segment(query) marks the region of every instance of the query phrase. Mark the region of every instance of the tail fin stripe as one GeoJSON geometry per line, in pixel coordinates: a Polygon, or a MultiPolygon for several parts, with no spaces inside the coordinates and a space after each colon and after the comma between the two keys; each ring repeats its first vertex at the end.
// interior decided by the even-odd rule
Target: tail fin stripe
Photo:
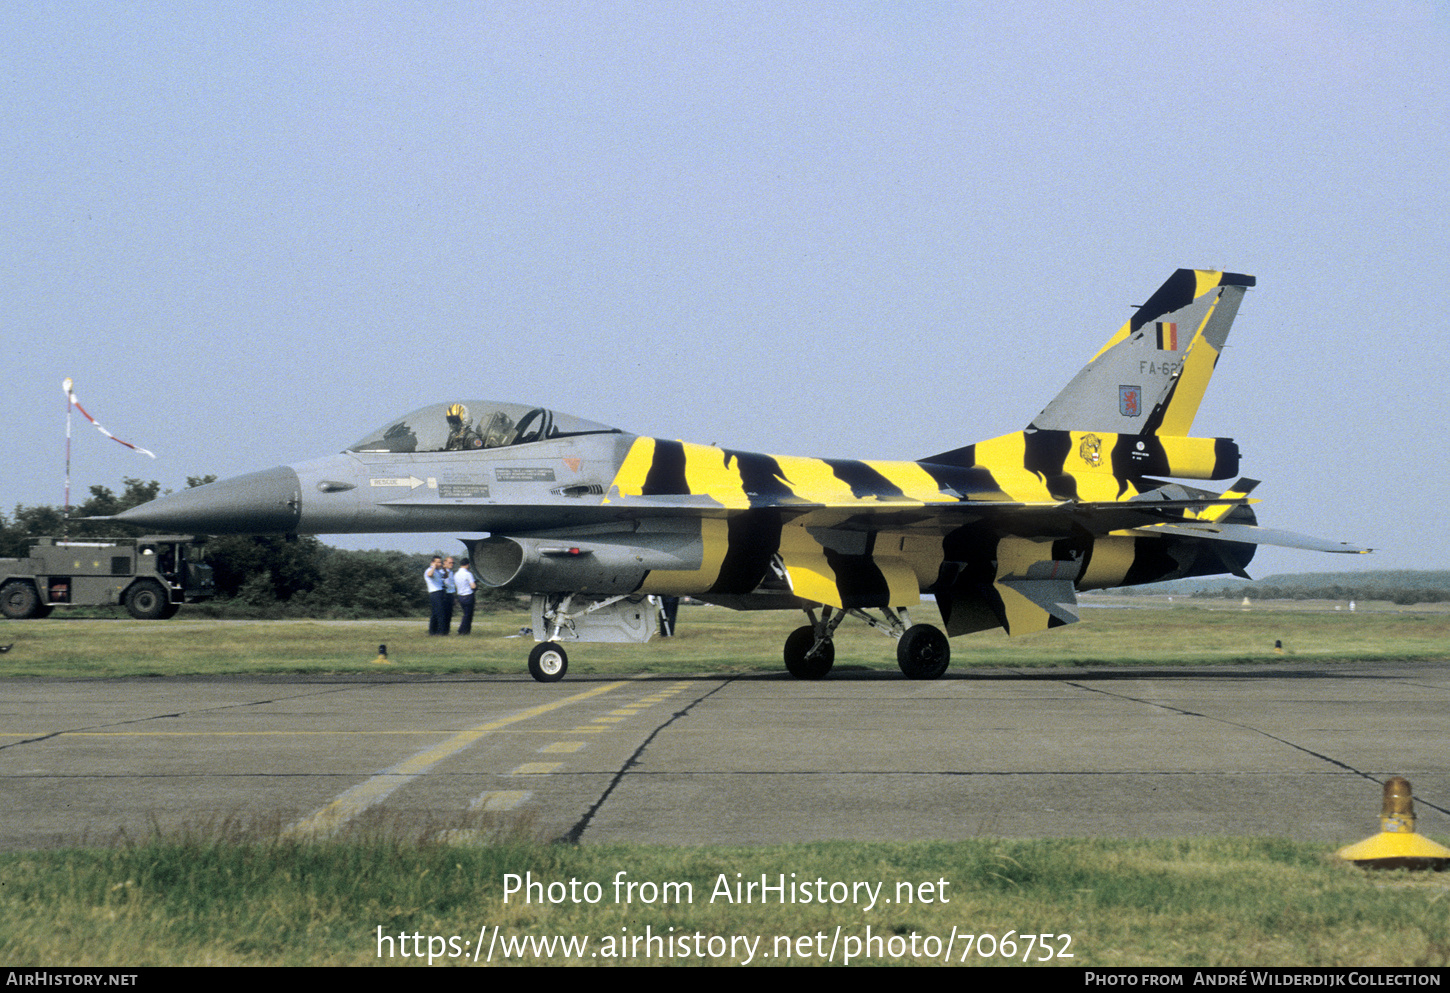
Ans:
{"type": "Polygon", "coordinates": [[[1062,430],[1188,436],[1246,287],[1256,284],[1254,277],[1236,273],[1179,269],[1170,276],[1030,424],[1028,430],[1062,430]]]}

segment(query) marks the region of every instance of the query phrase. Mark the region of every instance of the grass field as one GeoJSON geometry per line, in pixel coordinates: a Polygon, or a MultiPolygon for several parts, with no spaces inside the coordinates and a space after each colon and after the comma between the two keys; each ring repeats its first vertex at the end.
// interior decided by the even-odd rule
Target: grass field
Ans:
{"type": "MultiPolygon", "coordinates": [[[[189,620],[184,612],[172,621],[51,619],[0,622],[0,643],[15,646],[0,658],[0,676],[106,677],[148,675],[399,672],[436,673],[517,673],[522,671],[532,638],[505,638],[530,622],[525,612],[480,615],[470,637],[427,638],[425,620],[345,621],[251,621],[189,620]],[[390,667],[375,663],[379,644],[387,644],[390,667]]],[[[1010,638],[998,630],[952,639],[952,668],[1212,664],[1450,658],[1450,611],[1376,611],[1368,604],[1355,613],[1262,606],[1246,610],[1231,604],[1178,603],[1154,609],[1083,609],[1084,622],[1040,635],[1010,638]]],[[[782,642],[804,618],[792,612],[734,612],[718,608],[686,607],[681,612],[677,637],[636,645],[581,644],[569,647],[571,674],[728,673],[782,670],[782,642]]],[[[896,670],[893,641],[849,619],[836,634],[836,669],[896,670]]],[[[916,609],[917,619],[934,620],[931,604],[916,609]]]]}
{"type": "Polygon", "coordinates": [[[368,839],[322,844],[273,839],[245,843],[172,839],[128,847],[0,855],[0,962],[87,965],[428,965],[468,965],[483,936],[478,962],[542,964],[841,964],[853,953],[857,964],[1069,965],[1074,966],[1444,966],[1450,963],[1450,886],[1441,874],[1373,873],[1334,860],[1317,846],[1276,840],[1198,839],[1174,841],[1041,840],[683,849],[654,846],[549,846],[505,839],[484,846],[368,839]],[[781,878],[878,884],[890,904],[836,903],[827,885],[824,903],[727,903],[720,883],[781,878]],[[660,885],[651,905],[643,888],[625,900],[612,882],[623,865],[632,879],[660,885]],[[552,904],[543,885],[527,903],[519,882],[559,883],[552,904]],[[521,877],[505,902],[506,873],[521,877]],[[647,934],[682,940],[645,944],[647,934]],[[574,938],[572,955],[556,937],[574,938]]]}
{"type": "MultiPolygon", "coordinates": [[[[1320,846],[1276,839],[1052,840],[825,844],[741,849],[549,845],[531,836],[527,820],[474,823],[401,827],[366,823],[332,843],[291,840],[275,825],[207,825],[192,832],[103,847],[0,854],[0,962],[56,965],[299,965],[418,964],[470,964],[479,940],[488,940],[494,960],[538,964],[839,963],[854,949],[859,964],[953,962],[977,965],[1450,965],[1450,882],[1443,874],[1371,873],[1336,860],[1320,846]],[[866,911],[850,905],[709,902],[718,880],[777,878],[783,873],[809,879],[919,885],[942,877],[954,880],[950,900],[895,902],[866,911]],[[529,903],[504,899],[505,874],[530,872],[544,881],[599,883],[600,900],[529,903]],[[694,901],[669,905],[616,902],[611,881],[621,867],[634,879],[691,884],[694,901]],[[576,955],[552,944],[557,935],[574,938],[576,955]]],[[[429,639],[423,622],[192,621],[184,614],[170,622],[53,619],[0,624],[0,672],[7,676],[109,677],[196,674],[521,672],[531,640],[503,638],[528,622],[524,614],[481,616],[470,638],[429,639]],[[394,664],[386,669],[373,662],[383,642],[394,664]]],[[[1043,636],[977,635],[953,640],[953,671],[995,667],[1298,663],[1450,658],[1450,613],[1287,609],[1177,603],[1163,609],[1088,609],[1084,623],[1043,636]]],[[[690,607],[682,612],[679,637],[641,645],[580,645],[571,650],[571,673],[780,671],[781,644],[799,617],[690,607]]],[[[837,670],[895,670],[892,641],[849,622],[838,635],[837,670]]]]}

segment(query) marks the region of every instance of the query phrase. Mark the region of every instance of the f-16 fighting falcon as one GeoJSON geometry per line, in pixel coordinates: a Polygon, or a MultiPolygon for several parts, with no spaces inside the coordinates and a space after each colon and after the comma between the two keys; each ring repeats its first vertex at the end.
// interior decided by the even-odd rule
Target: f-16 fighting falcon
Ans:
{"type": "Polygon", "coordinates": [[[1078,591],[1226,573],[1242,577],[1259,543],[1338,553],[1362,549],[1257,526],[1248,495],[1257,482],[1243,477],[1221,494],[1158,478],[1219,481],[1238,475],[1239,449],[1230,438],[1190,437],[1190,429],[1252,275],[1181,269],[1170,277],[1024,430],[909,462],[842,460],[760,454],[641,436],[544,408],[487,401],[442,402],[396,418],[336,455],[261,471],[162,497],[117,517],[147,527],[212,534],[271,533],[460,532],[482,585],[531,594],[535,639],[528,667],[538,681],[558,681],[567,671],[566,642],[644,642],[655,630],[649,595],[680,596],[737,609],[796,609],[809,620],[785,640],[785,665],[797,678],[823,678],[833,666],[835,630],[851,616],[895,638],[900,669],[908,678],[936,679],[949,667],[949,637],[1000,627],[1014,637],[1076,622],[1078,591]],[[942,626],[911,619],[925,592],[934,598],[942,626]]]}

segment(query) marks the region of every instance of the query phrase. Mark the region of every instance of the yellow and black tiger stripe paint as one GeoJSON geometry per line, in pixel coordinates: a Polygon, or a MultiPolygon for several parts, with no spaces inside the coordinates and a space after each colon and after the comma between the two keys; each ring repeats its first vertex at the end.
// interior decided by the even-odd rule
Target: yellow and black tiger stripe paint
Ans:
{"type": "Polygon", "coordinates": [[[1026,429],[911,462],[836,460],[765,455],[649,438],[634,439],[603,501],[617,512],[646,514],[688,511],[700,520],[700,569],[649,574],[640,589],[646,592],[687,592],[739,607],[797,601],[844,607],[900,607],[918,603],[921,591],[934,594],[950,635],[1002,625],[1011,633],[1042,630],[1076,620],[1075,591],[1227,571],[1241,574],[1255,546],[1146,531],[1152,523],[1253,521],[1244,490],[1215,495],[1158,479],[1229,479],[1239,472],[1239,448],[1228,438],[1195,438],[1188,435],[1251,275],[1181,268],[1149,297],[1026,429]]]}
{"type": "Polygon", "coordinates": [[[808,509],[820,508],[877,510],[883,507],[932,506],[972,503],[1050,504],[1068,500],[1121,500],[1140,493],[1143,476],[1162,475],[1188,479],[1224,479],[1238,474],[1240,453],[1232,439],[1118,435],[1061,431],[1034,431],[1006,435],[916,462],[862,461],[775,456],[651,438],[636,438],[609,488],[605,504],[618,504],[636,498],[694,497],[725,511],[765,507],[808,509]]]}
{"type": "Polygon", "coordinates": [[[1147,473],[1190,478],[1223,478],[1238,472],[1238,451],[1232,440],[1039,430],[1006,435],[918,462],[839,460],[767,455],[646,437],[634,439],[603,501],[607,505],[644,514],[688,510],[699,517],[702,552],[699,569],[650,572],[636,591],[728,600],[731,606],[781,606],[781,597],[842,608],[901,607],[917,604],[923,591],[935,593],[950,635],[998,625],[1013,633],[1042,630],[1075,620],[1072,591],[1197,574],[1199,550],[1159,539],[1092,534],[1073,522],[1067,511],[1080,504],[1123,504],[1158,484],[1147,473]],[[775,597],[759,596],[775,584],[775,597]]]}

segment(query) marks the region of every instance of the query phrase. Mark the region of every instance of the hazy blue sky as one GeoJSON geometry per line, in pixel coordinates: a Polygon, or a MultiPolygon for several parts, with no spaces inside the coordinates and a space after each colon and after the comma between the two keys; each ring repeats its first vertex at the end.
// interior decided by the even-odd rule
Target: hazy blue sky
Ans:
{"type": "MultiPolygon", "coordinates": [[[[0,479],[0,507],[62,501],[64,376],[114,433],[158,452],[155,463],[76,425],[73,492],[135,475],[179,489],[189,474],[232,475],[335,451],[396,414],[436,401],[471,397],[537,403],[634,431],[756,451],[841,457],[911,459],[1023,427],[1145,297],[1179,265],[1256,273],[1195,432],[1236,437],[1259,488],[1262,523],[1383,548],[1369,559],[1263,551],[1252,571],[1450,566],[1446,426],[1450,416],[1445,316],[1450,310],[1450,5],[1428,0],[1381,4],[905,3],[10,3],[0,4],[0,208],[8,468],[0,479]]],[[[433,540],[369,536],[337,544],[412,548],[433,540]]]]}

